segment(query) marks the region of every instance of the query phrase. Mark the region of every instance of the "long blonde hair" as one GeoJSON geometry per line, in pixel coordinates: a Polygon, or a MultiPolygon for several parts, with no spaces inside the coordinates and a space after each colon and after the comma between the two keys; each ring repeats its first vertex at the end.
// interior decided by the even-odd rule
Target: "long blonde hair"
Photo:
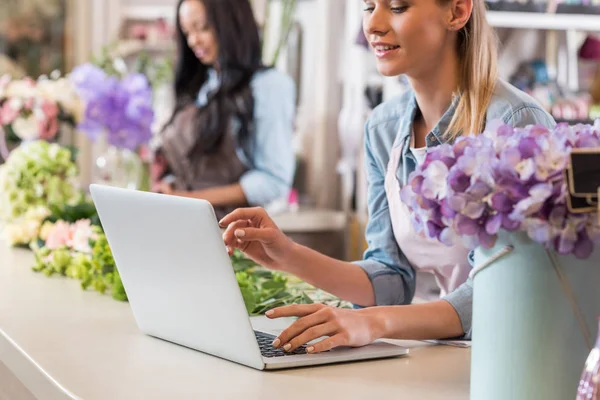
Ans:
{"type": "MultiPolygon", "coordinates": [[[[473,7],[471,16],[469,20],[459,33],[458,52],[460,70],[459,81],[459,91],[460,99],[453,118],[446,132],[447,138],[454,139],[462,134],[481,133],[484,128],[486,117],[486,111],[490,104],[497,80],[497,39],[495,33],[488,23],[486,17],[486,8],[483,0],[473,0],[473,7]]],[[[448,0],[439,0],[443,2],[448,0]]]]}

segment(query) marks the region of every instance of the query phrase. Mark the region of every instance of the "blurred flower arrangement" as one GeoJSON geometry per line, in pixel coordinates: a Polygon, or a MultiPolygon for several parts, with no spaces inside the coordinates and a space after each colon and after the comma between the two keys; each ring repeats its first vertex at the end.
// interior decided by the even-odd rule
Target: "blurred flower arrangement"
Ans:
{"type": "Polygon", "coordinates": [[[35,264],[32,269],[48,276],[57,275],[64,276],[81,281],[81,286],[84,290],[91,288],[101,293],[109,291],[114,299],[121,301],[126,301],[127,297],[106,238],[100,226],[92,224],[91,219],[80,219],[73,223],[60,220],[54,222],[46,221],[41,228],[39,240],[32,244],[35,256],[35,264]]]}
{"type": "Polygon", "coordinates": [[[480,135],[459,138],[453,145],[446,144],[429,151],[423,165],[409,177],[409,182],[401,191],[402,198],[412,211],[412,222],[416,230],[430,238],[449,245],[461,242],[470,250],[480,246],[492,248],[501,229],[512,232],[523,231],[534,241],[563,255],[571,254],[581,259],[588,259],[595,245],[600,244],[600,225],[596,214],[577,214],[570,212],[567,205],[568,189],[564,173],[567,167],[571,149],[600,147],[600,119],[593,126],[559,124],[554,130],[539,126],[516,129],[503,125],[496,125],[480,135]]]}
{"type": "Polygon", "coordinates": [[[56,139],[62,129],[72,128],[81,120],[83,109],[79,98],[71,81],[67,78],[54,73],[53,77],[42,76],[36,81],[28,77],[18,80],[13,80],[8,74],[0,78],[0,129],[0,154],[5,160],[8,156],[6,142],[18,143],[23,141],[44,140],[50,141],[56,139]]]}
{"type": "MultiPolygon", "coordinates": [[[[115,54],[113,47],[108,46],[92,62],[76,67],[68,77],[53,76],[49,78],[13,80],[9,78],[0,79],[0,122],[11,139],[22,144],[6,156],[6,163],[0,166],[0,228],[7,245],[32,249],[35,257],[34,271],[50,276],[57,275],[79,280],[82,288],[110,294],[116,300],[127,301],[127,297],[106,237],[102,229],[95,207],[76,185],[77,171],[74,151],[49,142],[56,140],[63,123],[75,127],[94,141],[103,136],[111,150],[117,149],[116,162],[123,162],[123,154],[147,153],[145,147],[151,139],[154,119],[153,101],[154,91],[170,79],[171,66],[168,62],[155,62],[145,53],[141,53],[134,68],[129,70],[124,59],[115,54]]],[[[268,271],[237,253],[231,258],[249,315],[259,315],[274,307],[297,303],[309,303],[315,300],[341,306],[339,300],[290,277],[268,271]]],[[[110,169],[111,158],[103,154],[104,173],[114,173],[110,169]]],[[[114,183],[116,178],[103,176],[108,183],[114,183]]],[[[120,164],[116,168],[126,170],[127,166],[120,164]]],[[[128,183],[128,178],[120,183],[128,183]]]]}
{"type": "Polygon", "coordinates": [[[101,139],[109,145],[105,152],[99,156],[95,163],[94,182],[133,189],[149,189],[149,160],[142,158],[156,128],[156,117],[154,109],[154,93],[171,79],[171,65],[166,59],[162,61],[155,60],[146,52],[140,52],[133,66],[128,66],[124,58],[118,53],[119,41],[102,49],[100,54],[89,63],[76,67],[71,74],[71,79],[85,106],[84,115],[77,128],[93,141],[101,139]]]}
{"type": "Polygon", "coordinates": [[[147,79],[144,75],[136,73],[128,74],[121,79],[115,76],[107,74],[104,70],[91,64],[85,64],[74,69],[70,77],[75,85],[77,92],[85,104],[85,112],[83,120],[78,124],[78,129],[87,135],[92,141],[96,141],[102,134],[106,134],[107,141],[110,145],[131,150],[136,150],[143,144],[148,143],[152,136],[151,126],[153,121],[154,114],[152,106],[152,90],[147,79]]]}
{"type": "Polygon", "coordinates": [[[73,205],[81,202],[83,196],[76,183],[77,169],[73,159],[71,151],[57,144],[38,140],[20,146],[10,154],[5,164],[0,165],[0,221],[4,226],[5,237],[10,245],[27,245],[37,234],[42,220],[51,214],[51,208],[67,205],[73,205]]]}

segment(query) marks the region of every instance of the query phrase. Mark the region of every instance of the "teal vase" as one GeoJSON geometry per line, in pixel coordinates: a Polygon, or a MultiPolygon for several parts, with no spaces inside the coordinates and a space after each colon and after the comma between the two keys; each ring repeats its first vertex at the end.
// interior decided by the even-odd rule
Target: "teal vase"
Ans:
{"type": "Polygon", "coordinates": [[[588,260],[579,260],[572,256],[561,256],[554,253],[548,253],[544,247],[531,241],[525,234],[501,232],[496,246],[491,249],[478,249],[475,253],[475,267],[489,264],[474,275],[472,356],[471,377],[471,400],[566,400],[575,398],[583,366],[593,345],[592,339],[598,334],[596,318],[600,313],[600,249],[596,249],[588,260]],[[512,249],[504,254],[502,249],[512,249]]]}

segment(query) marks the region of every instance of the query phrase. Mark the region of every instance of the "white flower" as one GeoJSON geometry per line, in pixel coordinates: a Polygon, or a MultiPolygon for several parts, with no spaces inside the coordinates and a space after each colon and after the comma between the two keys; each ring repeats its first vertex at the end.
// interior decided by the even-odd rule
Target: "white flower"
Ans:
{"type": "Polygon", "coordinates": [[[433,161],[424,172],[424,180],[422,186],[422,193],[424,197],[431,200],[444,198],[446,197],[448,188],[447,179],[449,171],[447,166],[441,161],[433,161]]]}
{"type": "Polygon", "coordinates": [[[89,242],[94,235],[88,220],[87,221],[78,221],[71,229],[73,230],[72,241],[69,245],[76,251],[88,254],[92,252],[89,242]]]}
{"type": "Polygon", "coordinates": [[[38,81],[38,90],[41,97],[45,99],[50,100],[56,103],[67,113],[73,116],[77,122],[83,118],[84,108],[83,103],[75,90],[75,86],[72,81],[66,78],[54,79],[56,80],[46,79],[38,81]]]}
{"type": "Polygon", "coordinates": [[[511,215],[511,218],[515,220],[520,220],[525,217],[527,217],[536,213],[540,210],[546,201],[552,194],[553,189],[551,184],[546,183],[536,185],[531,188],[529,194],[530,196],[518,202],[511,215]]]}
{"type": "Polygon", "coordinates": [[[24,105],[24,102],[21,98],[17,97],[12,97],[8,102],[8,107],[16,112],[20,112],[24,105]]]}
{"type": "Polygon", "coordinates": [[[528,181],[535,173],[536,172],[536,168],[535,163],[533,159],[527,159],[518,163],[515,168],[518,173],[519,173],[520,177],[520,179],[524,181],[528,181]]]}
{"type": "Polygon", "coordinates": [[[39,122],[34,114],[33,114],[26,118],[20,117],[15,120],[12,125],[13,130],[16,135],[22,140],[36,140],[39,136],[39,122]]]}
{"type": "Polygon", "coordinates": [[[6,90],[6,97],[12,97],[29,98],[36,97],[37,94],[35,85],[31,81],[25,80],[13,80],[8,86],[6,90]]]}

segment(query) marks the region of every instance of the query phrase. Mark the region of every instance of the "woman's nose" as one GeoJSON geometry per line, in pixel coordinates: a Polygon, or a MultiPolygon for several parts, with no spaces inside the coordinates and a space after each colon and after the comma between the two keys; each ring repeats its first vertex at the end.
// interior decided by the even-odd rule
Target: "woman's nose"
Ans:
{"type": "Polygon", "coordinates": [[[190,33],[187,38],[188,46],[193,47],[198,44],[198,37],[196,34],[192,33],[190,33]]]}
{"type": "Polygon", "coordinates": [[[389,13],[380,6],[376,6],[370,14],[366,14],[363,21],[363,28],[368,40],[370,36],[385,36],[390,29],[389,24],[389,13]]]}

